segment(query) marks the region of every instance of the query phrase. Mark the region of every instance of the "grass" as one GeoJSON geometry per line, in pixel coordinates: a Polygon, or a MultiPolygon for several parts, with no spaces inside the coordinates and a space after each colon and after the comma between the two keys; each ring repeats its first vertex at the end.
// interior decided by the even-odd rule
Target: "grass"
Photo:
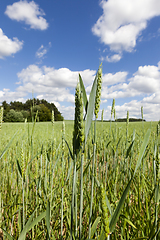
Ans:
{"type": "MultiPolygon", "coordinates": [[[[2,215],[0,220],[2,228],[4,229],[3,234],[4,239],[8,239],[6,232],[15,239],[19,237],[30,217],[35,219],[46,211],[48,203],[50,203],[50,239],[60,239],[61,234],[64,239],[69,239],[70,233],[70,216],[72,185],[73,162],[69,151],[66,144],[65,146],[63,160],[61,155],[62,127],[62,122],[54,122],[54,136],[51,122],[45,123],[36,123],[33,133],[31,143],[31,136],[33,124],[4,123],[1,130],[0,149],[1,153],[16,131],[18,131],[11,145],[1,159],[0,164],[1,173],[0,177],[1,187],[0,185],[2,215]],[[61,203],[62,197],[61,184],[62,178],[64,178],[63,209],[61,203]],[[63,211],[63,232],[61,233],[61,211],[63,211]],[[64,163],[62,175],[62,159],[64,163]]],[[[135,129],[135,139],[131,149],[126,154],[125,141],[126,123],[112,123],[112,129],[113,131],[109,139],[110,123],[97,121],[96,172],[97,181],[103,183],[109,204],[108,205],[108,217],[110,217],[120,199],[128,181],[133,173],[143,141],[142,123],[129,123],[128,136],[128,145],[132,144],[133,136],[133,129],[135,129]]],[[[153,162],[154,160],[154,146],[156,139],[156,130],[157,122],[144,122],[144,129],[145,133],[151,126],[151,136],[139,170],[136,174],[131,186],[115,228],[113,232],[110,236],[110,239],[133,239],[144,237],[148,237],[159,230],[159,221],[160,217],[159,198],[157,199],[155,195],[155,188],[153,162]],[[156,228],[153,227],[155,223],[155,214],[157,214],[157,223],[156,228]]],[[[83,181],[83,218],[82,239],[87,239],[88,234],[90,207],[90,191],[92,175],[92,168],[91,164],[92,156],[92,146],[91,135],[89,135],[88,143],[86,147],[84,158],[83,181]]],[[[94,185],[92,217],[92,232],[91,237],[94,239],[105,239],[103,229],[103,221],[101,221],[101,213],[100,200],[98,190],[98,186],[94,185]]],[[[45,216],[29,230],[24,239],[47,239],[47,221],[45,216]]],[[[79,217],[80,179],[80,159],[78,156],[77,163],[77,176],[76,183],[77,187],[76,202],[74,208],[73,232],[78,231],[78,224],[75,216],[79,217]]],[[[74,121],[65,121],[65,138],[71,150],[74,121]]],[[[158,176],[158,185],[159,183],[159,174],[158,176]]],[[[158,137],[158,145],[160,141],[158,137]]]]}

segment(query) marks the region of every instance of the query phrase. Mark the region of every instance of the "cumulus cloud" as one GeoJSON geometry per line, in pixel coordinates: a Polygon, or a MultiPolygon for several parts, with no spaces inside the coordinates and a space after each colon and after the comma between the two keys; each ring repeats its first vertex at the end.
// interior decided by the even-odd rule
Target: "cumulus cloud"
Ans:
{"type": "Polygon", "coordinates": [[[160,67],[158,63],[158,66],[149,66],[151,65],[145,66],[141,66],[139,67],[137,72],[135,73],[133,78],[130,79],[129,88],[131,88],[143,93],[147,93],[150,94],[154,93],[158,91],[160,91],[160,67]]]}
{"type": "Polygon", "coordinates": [[[37,51],[35,55],[36,55],[36,57],[40,59],[44,58],[44,55],[46,55],[48,51],[51,46],[51,42],[50,41],[47,47],[44,47],[42,44],[41,46],[37,51]]]}
{"type": "Polygon", "coordinates": [[[149,104],[147,103],[151,104],[149,103],[154,104],[159,104],[160,102],[160,92],[159,90],[159,94],[154,93],[151,95],[147,97],[144,97],[142,101],[142,103],[144,103],[149,104]]]}
{"type": "Polygon", "coordinates": [[[5,12],[6,15],[13,20],[19,21],[23,21],[26,23],[24,24],[30,25],[30,28],[33,29],[37,29],[44,30],[48,28],[48,24],[45,18],[43,17],[45,14],[43,10],[38,7],[40,6],[33,1],[28,2],[27,0],[21,0],[21,1],[13,3],[12,5],[8,5],[5,12]]]}
{"type": "Polygon", "coordinates": [[[1,99],[4,95],[4,91],[0,91],[0,97],[1,99]]]}
{"type": "MultiPolygon", "coordinates": [[[[95,76],[96,72],[97,71],[86,69],[83,71],[71,71],[71,70],[67,68],[63,68],[55,69],[51,67],[44,66],[40,68],[39,66],[35,65],[29,65],[28,67],[17,74],[19,79],[19,81],[17,84],[21,85],[17,88],[17,92],[26,93],[32,93],[32,90],[36,95],[37,93],[37,97],[46,99],[47,101],[57,103],[61,103],[60,106],[63,104],[66,105],[67,103],[70,104],[74,105],[75,96],[74,95],[76,85],[78,81],[78,74],[80,73],[84,82],[86,86],[92,82],[95,76]]],[[[64,110],[63,107],[62,110],[64,110]]]]}
{"type": "Polygon", "coordinates": [[[160,92],[160,65],[158,62],[158,66],[141,66],[139,67],[137,72],[135,72],[131,78],[127,79],[127,72],[118,72],[114,74],[109,73],[104,75],[103,78],[102,99],[120,98],[129,98],[137,96],[143,96],[145,101],[151,101],[158,104],[160,92]]]}
{"type": "Polygon", "coordinates": [[[70,120],[70,119],[74,119],[75,107],[73,106],[66,106],[68,107],[64,106],[59,106],[59,108],[57,109],[59,109],[62,114],[63,112],[63,116],[65,116],[65,119],[70,120]]]}
{"type": "MultiPolygon", "coordinates": [[[[158,121],[160,118],[160,111],[157,111],[157,110],[160,106],[159,104],[145,103],[144,104],[143,100],[137,101],[139,100],[133,100],[126,103],[124,103],[121,105],[117,102],[119,101],[115,101],[116,117],[119,118],[126,118],[127,114],[127,111],[129,111],[129,117],[132,118],[141,118],[141,106],[143,106],[144,119],[148,121],[154,121],[152,120],[158,121]]],[[[108,107],[104,109],[104,119],[106,120],[110,119],[111,109],[111,104],[110,106],[106,106],[108,107]]]]}
{"type": "Polygon", "coordinates": [[[117,62],[122,58],[121,54],[115,54],[110,57],[108,55],[106,58],[106,61],[111,62],[117,62]]]}
{"type": "Polygon", "coordinates": [[[5,99],[7,102],[16,101],[20,101],[24,102],[24,97],[28,94],[25,92],[19,92],[15,91],[14,93],[14,91],[10,91],[10,89],[5,89],[4,87],[4,89],[0,91],[0,102],[4,101],[5,99]]]}
{"type": "Polygon", "coordinates": [[[29,83],[42,85],[42,87],[46,87],[44,86],[50,87],[67,88],[75,88],[76,85],[78,80],[78,74],[80,73],[82,76],[83,80],[85,84],[89,84],[93,81],[96,71],[87,69],[83,71],[71,71],[70,69],[66,68],[62,68],[56,69],[52,67],[43,66],[41,68],[36,65],[29,65],[27,68],[18,73],[18,78],[21,80],[19,81],[25,83],[23,84],[29,83]]]}
{"type": "MultiPolygon", "coordinates": [[[[116,99],[116,113],[118,118],[126,117],[127,110],[130,112],[130,117],[140,118],[141,114],[140,110],[142,105],[144,108],[144,118],[149,121],[152,120],[160,120],[160,111],[157,111],[157,109],[160,109],[160,62],[155,66],[151,65],[141,66],[138,68],[137,72],[134,73],[132,77],[127,79],[127,72],[118,72],[114,74],[110,73],[103,75],[103,81],[102,94],[101,96],[102,100],[101,102],[103,106],[108,98],[108,101],[114,98],[116,99]],[[140,100],[134,100],[138,98],[140,100]],[[120,101],[122,104],[118,104],[120,101]]],[[[110,114],[111,106],[108,106],[104,113],[104,119],[110,119],[110,114]]]]}
{"type": "Polygon", "coordinates": [[[0,29],[0,58],[3,59],[3,58],[11,55],[14,54],[22,49],[23,43],[23,41],[19,41],[16,37],[12,39],[8,38],[3,32],[1,28],[0,29]]]}
{"type": "Polygon", "coordinates": [[[56,69],[52,67],[48,67],[46,66],[40,67],[36,65],[29,65],[26,69],[22,69],[22,71],[17,74],[19,80],[18,84],[21,85],[16,89],[17,93],[20,92],[24,94],[32,93],[32,90],[36,94],[38,99],[45,99],[50,102],[54,102],[60,111],[66,119],[72,119],[74,115],[75,88],[78,81],[78,76],[80,72],[85,86],[90,85],[93,81],[95,77],[96,71],[94,70],[86,69],[82,71],[72,71],[67,68],[62,68],[56,69]]]}
{"type": "Polygon", "coordinates": [[[137,100],[133,100],[127,103],[125,103],[121,105],[116,104],[116,114],[117,118],[125,118],[127,114],[127,111],[129,111],[129,117],[131,117],[140,118],[141,116],[140,117],[141,102],[138,102],[137,100]]]}
{"type": "MultiPolygon", "coordinates": [[[[99,37],[101,42],[109,46],[111,50],[120,53],[123,51],[131,52],[136,45],[137,38],[141,35],[143,30],[147,27],[147,21],[152,18],[160,15],[160,0],[120,0],[122,1],[116,0],[102,0],[100,4],[103,10],[103,13],[97,21],[92,28],[93,34],[99,37]]],[[[112,60],[112,58],[108,58],[108,60],[112,60]]]]}
{"type": "Polygon", "coordinates": [[[131,82],[130,82],[128,87],[132,89],[134,89],[142,93],[146,93],[148,94],[153,93],[159,89],[160,85],[160,80],[157,80],[157,79],[144,76],[137,75],[135,76],[131,79],[131,82]]]}
{"type": "Polygon", "coordinates": [[[36,55],[37,58],[41,58],[47,53],[47,49],[43,47],[45,46],[41,45],[41,47],[37,50],[36,55]]]}
{"type": "Polygon", "coordinates": [[[126,103],[128,104],[124,104],[121,106],[117,106],[117,113],[119,116],[120,118],[122,112],[124,117],[129,109],[130,115],[130,117],[141,118],[141,106],[143,106],[144,119],[148,120],[146,121],[150,121],[157,120],[157,122],[160,118],[160,114],[159,110],[157,113],[157,110],[160,106],[159,104],[151,104],[145,103],[142,101],[133,100],[133,101],[126,103]]]}
{"type": "Polygon", "coordinates": [[[128,74],[127,72],[118,72],[114,74],[110,73],[106,74],[103,75],[103,86],[113,85],[119,83],[125,82],[126,80],[126,78],[128,74]]]}

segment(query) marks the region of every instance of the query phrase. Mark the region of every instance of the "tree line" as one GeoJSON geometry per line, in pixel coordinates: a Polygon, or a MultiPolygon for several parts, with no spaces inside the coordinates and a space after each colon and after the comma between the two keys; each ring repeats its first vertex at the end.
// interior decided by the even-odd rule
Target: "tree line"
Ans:
{"type": "MultiPolygon", "coordinates": [[[[147,121],[145,119],[139,118],[129,118],[129,122],[136,122],[147,121]]],[[[127,118],[119,118],[114,121],[118,122],[127,122],[127,118]]]]}
{"type": "Polygon", "coordinates": [[[25,121],[26,118],[28,122],[31,122],[35,117],[38,112],[37,118],[37,121],[43,122],[44,121],[51,121],[52,115],[52,111],[54,111],[54,120],[57,121],[61,121],[64,119],[62,115],[54,104],[55,103],[50,103],[43,99],[41,100],[37,99],[33,98],[35,99],[29,99],[24,103],[17,101],[12,102],[8,103],[5,101],[2,102],[2,106],[4,111],[3,114],[3,121],[6,122],[21,122],[25,121]]]}
{"type": "MultiPolygon", "coordinates": [[[[114,122],[127,122],[127,118],[117,118],[119,119],[111,120],[103,120],[103,122],[111,122],[109,121],[114,122]]],[[[146,120],[141,118],[129,118],[129,122],[142,122],[142,121],[146,122],[146,120]]]]}

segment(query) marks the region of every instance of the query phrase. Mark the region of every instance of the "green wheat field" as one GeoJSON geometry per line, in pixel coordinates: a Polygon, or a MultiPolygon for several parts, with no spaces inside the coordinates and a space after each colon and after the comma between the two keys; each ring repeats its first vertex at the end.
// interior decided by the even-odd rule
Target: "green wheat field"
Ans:
{"type": "MultiPolygon", "coordinates": [[[[160,239],[160,133],[160,123],[156,122],[103,122],[97,120],[97,108],[93,111],[96,104],[95,95],[98,84],[98,74],[97,82],[93,87],[88,104],[86,121],[83,121],[83,109],[82,102],[86,107],[86,101],[81,79],[80,84],[83,91],[83,102],[79,86],[77,86],[75,97],[75,120],[73,121],[39,123],[35,121],[31,123],[2,123],[0,133],[0,167],[1,171],[0,178],[0,239],[16,239],[20,240],[27,239],[96,239],[100,240],[111,239],[117,240],[128,239],[141,239],[156,240],[160,239]]],[[[114,104],[111,111],[111,116],[114,111],[114,104]]]]}

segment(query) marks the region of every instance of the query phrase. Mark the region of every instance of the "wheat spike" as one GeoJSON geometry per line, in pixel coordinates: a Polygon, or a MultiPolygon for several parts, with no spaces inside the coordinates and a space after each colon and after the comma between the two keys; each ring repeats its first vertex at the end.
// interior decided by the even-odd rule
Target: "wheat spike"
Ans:
{"type": "Polygon", "coordinates": [[[96,119],[98,118],[98,114],[100,106],[101,95],[102,83],[102,71],[101,64],[98,70],[98,73],[97,86],[95,101],[95,109],[94,111],[96,119]]]}
{"type": "Polygon", "coordinates": [[[78,82],[76,89],[75,96],[75,118],[74,123],[73,140],[73,150],[76,155],[76,152],[80,150],[81,147],[84,140],[84,135],[83,118],[83,107],[82,94],[80,90],[80,86],[78,82]]]}

